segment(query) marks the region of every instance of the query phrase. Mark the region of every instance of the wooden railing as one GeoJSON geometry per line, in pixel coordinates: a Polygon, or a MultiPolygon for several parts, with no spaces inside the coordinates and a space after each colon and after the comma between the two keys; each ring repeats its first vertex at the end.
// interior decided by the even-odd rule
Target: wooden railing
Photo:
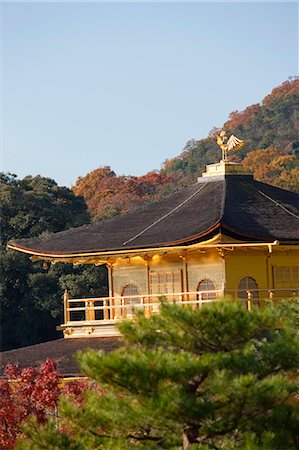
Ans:
{"type": "Polygon", "coordinates": [[[299,288],[294,289],[265,289],[242,291],[232,291],[214,290],[172,293],[141,295],[89,298],[81,299],[70,298],[67,290],[64,295],[64,324],[69,325],[80,322],[85,323],[109,323],[114,323],[123,318],[133,318],[136,311],[142,311],[147,318],[154,314],[158,314],[162,297],[169,302],[184,305],[192,305],[197,308],[227,296],[240,299],[248,310],[260,304],[263,300],[268,299],[272,300],[290,297],[294,297],[299,295],[299,288]]]}

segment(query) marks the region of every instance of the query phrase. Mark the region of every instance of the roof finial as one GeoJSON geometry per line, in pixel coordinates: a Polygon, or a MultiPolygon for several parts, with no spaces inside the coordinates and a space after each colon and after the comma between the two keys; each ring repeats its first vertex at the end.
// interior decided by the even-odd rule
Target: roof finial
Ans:
{"type": "Polygon", "coordinates": [[[244,140],[239,139],[234,135],[233,134],[228,138],[225,131],[223,129],[218,136],[216,133],[217,143],[219,145],[222,150],[222,158],[223,162],[228,160],[227,152],[230,151],[236,151],[240,149],[244,146],[244,140]]]}

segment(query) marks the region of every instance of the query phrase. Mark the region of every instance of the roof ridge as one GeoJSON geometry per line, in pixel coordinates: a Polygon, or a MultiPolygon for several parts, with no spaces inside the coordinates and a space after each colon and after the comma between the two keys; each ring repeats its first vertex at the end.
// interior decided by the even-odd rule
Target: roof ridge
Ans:
{"type": "Polygon", "coordinates": [[[124,246],[129,243],[136,239],[153,227],[169,216],[175,212],[187,203],[194,197],[202,190],[204,189],[207,184],[207,182],[206,182],[198,189],[178,205],[170,211],[168,212],[145,228],[140,232],[126,241],[121,244],[124,246]]]}
{"type": "Polygon", "coordinates": [[[273,203],[277,206],[281,208],[287,213],[298,219],[299,219],[299,216],[296,214],[292,212],[286,208],[281,204],[263,192],[258,189],[254,188],[258,193],[262,195],[273,203]]]}
{"type": "Polygon", "coordinates": [[[270,184],[260,180],[255,180],[254,178],[254,184],[257,185],[264,187],[267,189],[271,188],[270,189],[277,192],[286,193],[293,196],[299,197],[299,192],[298,192],[291,190],[286,189],[272,184],[270,184]]]}

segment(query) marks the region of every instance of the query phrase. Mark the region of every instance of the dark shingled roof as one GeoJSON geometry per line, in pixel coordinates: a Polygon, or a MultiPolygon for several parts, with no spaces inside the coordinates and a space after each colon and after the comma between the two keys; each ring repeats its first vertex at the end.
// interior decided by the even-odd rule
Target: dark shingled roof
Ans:
{"type": "Polygon", "coordinates": [[[258,240],[274,240],[294,242],[299,241],[299,194],[281,189],[270,185],[241,177],[236,177],[232,176],[227,179],[226,186],[225,205],[221,222],[224,229],[235,231],[238,235],[258,240]]]}
{"type": "Polygon", "coordinates": [[[9,243],[15,248],[29,250],[33,252],[49,254],[72,254],[161,247],[190,244],[203,240],[220,231],[243,240],[264,241],[299,242],[299,195],[293,192],[288,191],[256,181],[249,175],[226,175],[205,181],[203,177],[200,182],[167,197],[157,202],[148,204],[131,212],[100,222],[53,234],[49,236],[30,239],[24,239],[9,243]]]}
{"type": "Polygon", "coordinates": [[[83,338],[81,339],[60,339],[25,347],[7,351],[0,353],[0,376],[4,374],[4,369],[7,364],[18,364],[21,368],[30,367],[37,367],[48,358],[54,359],[57,363],[60,373],[64,376],[76,376],[81,374],[77,363],[75,359],[76,352],[80,350],[89,349],[102,350],[106,352],[109,352],[121,346],[122,344],[122,340],[117,338],[83,338]]]}

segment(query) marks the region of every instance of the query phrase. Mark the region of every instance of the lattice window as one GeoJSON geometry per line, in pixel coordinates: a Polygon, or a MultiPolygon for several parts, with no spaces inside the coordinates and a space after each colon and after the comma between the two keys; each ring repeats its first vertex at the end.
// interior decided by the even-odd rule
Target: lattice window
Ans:
{"type": "MultiPolygon", "coordinates": [[[[205,291],[215,291],[216,289],[215,285],[212,280],[206,278],[202,280],[198,283],[197,290],[198,292],[205,291]]],[[[205,300],[211,300],[216,299],[216,294],[215,292],[207,293],[209,292],[205,292],[198,294],[198,299],[205,300]]]]}
{"type": "Polygon", "coordinates": [[[129,306],[131,305],[135,305],[139,304],[139,298],[133,296],[137,296],[140,295],[139,289],[138,289],[137,285],[136,285],[132,283],[128,283],[123,289],[122,293],[122,297],[126,297],[124,301],[125,306],[126,305],[130,305],[124,310],[125,315],[132,315],[133,311],[132,307],[129,306]]]}
{"type": "Polygon", "coordinates": [[[167,271],[164,272],[160,271],[150,271],[150,290],[151,294],[168,294],[177,293],[181,292],[182,288],[181,283],[181,275],[180,271],[173,271],[175,272],[167,271]]]}
{"type": "Polygon", "coordinates": [[[299,266],[274,266],[273,268],[274,286],[277,288],[282,287],[280,288],[287,287],[299,287],[299,266]]]}
{"type": "Polygon", "coordinates": [[[251,294],[251,298],[256,299],[260,298],[259,297],[258,289],[258,285],[255,279],[249,276],[246,276],[241,279],[238,286],[238,297],[241,299],[247,299],[248,297],[248,292],[252,293],[251,294]]]}

